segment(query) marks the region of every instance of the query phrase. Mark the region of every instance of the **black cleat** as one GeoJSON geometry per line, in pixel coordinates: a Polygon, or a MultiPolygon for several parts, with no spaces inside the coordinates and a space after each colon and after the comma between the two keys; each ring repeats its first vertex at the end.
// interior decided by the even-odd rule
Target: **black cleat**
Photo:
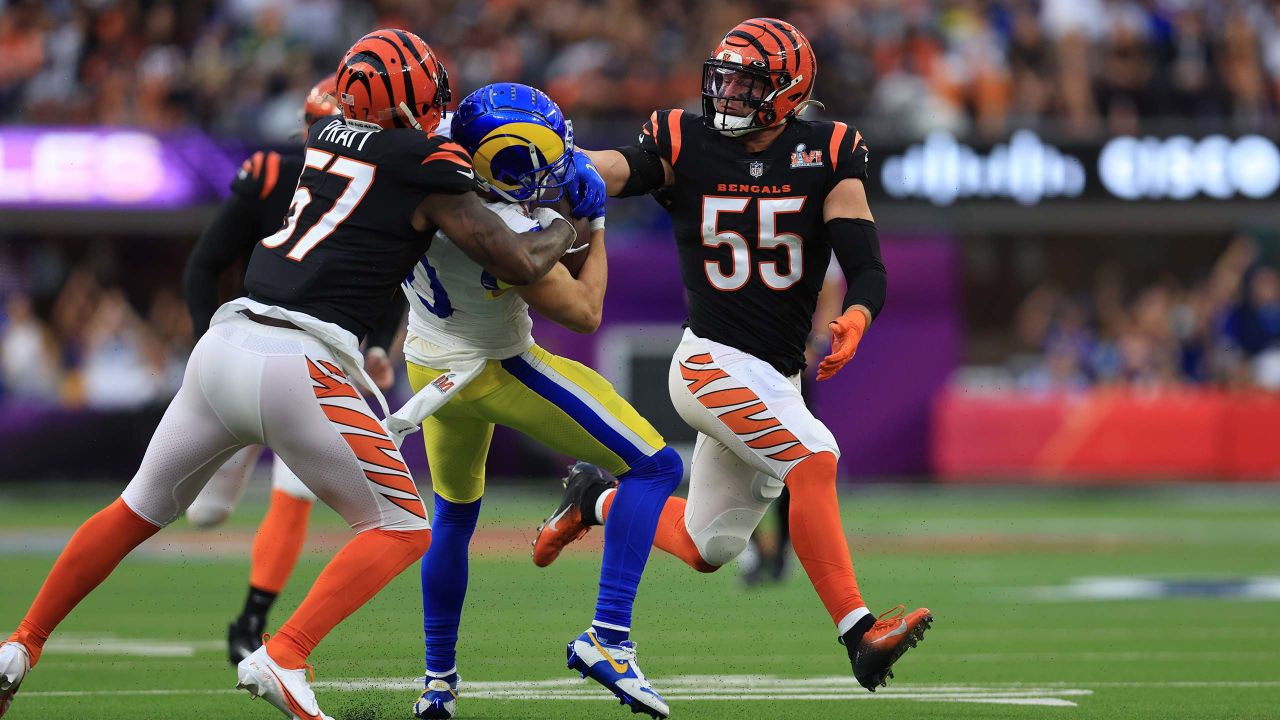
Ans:
{"type": "Polygon", "coordinates": [[[242,661],[262,646],[263,621],[253,618],[242,617],[228,626],[227,637],[229,662],[235,667],[242,661]]]}
{"type": "Polygon", "coordinates": [[[585,498],[598,498],[603,491],[617,486],[617,482],[606,477],[598,467],[584,462],[578,462],[569,468],[569,475],[563,480],[565,489],[560,504],[552,515],[539,526],[533,545],[532,560],[537,567],[546,567],[556,560],[566,546],[586,534],[594,523],[594,508],[584,508],[585,498]]]}

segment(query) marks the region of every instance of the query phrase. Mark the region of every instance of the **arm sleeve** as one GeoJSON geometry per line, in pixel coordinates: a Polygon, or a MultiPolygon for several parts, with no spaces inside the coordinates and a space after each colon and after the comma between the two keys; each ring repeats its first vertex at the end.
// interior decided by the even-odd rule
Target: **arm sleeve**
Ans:
{"type": "Polygon", "coordinates": [[[401,327],[404,319],[407,301],[404,293],[397,289],[394,295],[394,299],[388,303],[387,307],[376,323],[371,329],[366,339],[366,350],[377,347],[390,351],[390,347],[401,327]]]}
{"type": "Polygon", "coordinates": [[[674,167],[679,152],[683,111],[677,110],[660,110],[653,113],[643,126],[636,145],[616,148],[628,162],[629,177],[616,197],[631,197],[661,190],[666,185],[666,173],[662,163],[664,159],[674,167]]]}
{"type": "Polygon", "coordinates": [[[193,331],[197,339],[207,330],[212,316],[219,305],[218,282],[220,275],[258,240],[256,231],[257,205],[235,192],[222,204],[194,247],[185,267],[183,281],[185,298],[193,324],[193,331]]]}
{"type": "Polygon", "coordinates": [[[887,272],[882,259],[876,226],[873,222],[863,219],[836,218],[826,224],[832,249],[847,280],[847,289],[842,309],[847,310],[854,305],[863,305],[870,310],[873,319],[878,316],[885,302],[887,291],[887,272]]]}
{"type": "Polygon", "coordinates": [[[869,150],[865,140],[857,129],[837,121],[834,125],[829,145],[831,174],[827,190],[828,192],[845,179],[858,179],[866,182],[869,178],[869,150]]]}

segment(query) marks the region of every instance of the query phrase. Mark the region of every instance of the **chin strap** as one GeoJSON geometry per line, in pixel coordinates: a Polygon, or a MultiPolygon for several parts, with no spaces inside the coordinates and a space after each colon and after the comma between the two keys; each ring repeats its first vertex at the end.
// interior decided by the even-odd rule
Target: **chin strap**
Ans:
{"type": "Polygon", "coordinates": [[[411,127],[422,132],[423,129],[421,125],[405,102],[401,101],[397,107],[411,127]]]}

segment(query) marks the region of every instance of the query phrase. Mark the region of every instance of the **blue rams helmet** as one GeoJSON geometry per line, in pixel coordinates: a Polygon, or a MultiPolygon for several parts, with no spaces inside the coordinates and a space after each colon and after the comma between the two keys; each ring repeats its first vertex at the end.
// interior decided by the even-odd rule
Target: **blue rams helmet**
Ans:
{"type": "Polygon", "coordinates": [[[513,203],[535,200],[546,202],[558,200],[563,188],[572,178],[574,148],[572,126],[555,102],[540,90],[516,83],[494,83],[476,90],[464,99],[453,116],[451,135],[471,156],[478,176],[494,193],[513,203]]]}

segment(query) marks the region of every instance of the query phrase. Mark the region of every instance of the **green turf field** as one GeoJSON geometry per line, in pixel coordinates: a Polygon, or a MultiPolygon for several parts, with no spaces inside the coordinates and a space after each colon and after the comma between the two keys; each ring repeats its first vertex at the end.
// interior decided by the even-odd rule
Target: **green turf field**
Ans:
{"type": "MultiPolygon", "coordinates": [[[[679,718],[1277,718],[1280,709],[1280,490],[1218,487],[1114,491],[861,490],[844,495],[845,518],[864,595],[878,612],[897,602],[931,606],[938,619],[922,645],[901,659],[895,683],[873,696],[856,687],[829,620],[800,572],[780,586],[744,592],[732,567],[712,576],[699,574],[656,552],[636,607],[634,632],[643,668],[679,718]],[[1098,600],[1089,593],[1153,593],[1151,579],[1179,580],[1194,597],[1098,600]],[[1236,588],[1200,581],[1272,577],[1236,588]]],[[[168,546],[129,559],[61,628],[5,719],[274,718],[274,708],[230,690],[236,680],[219,642],[244,593],[248,537],[264,506],[252,497],[226,530],[199,536],[179,521],[168,546]]],[[[460,708],[463,718],[630,718],[605,692],[564,669],[564,646],[591,618],[598,554],[588,549],[571,552],[547,571],[533,568],[522,545],[556,496],[550,480],[544,494],[497,490],[486,498],[480,533],[483,549],[475,559],[458,660],[465,683],[460,708]]],[[[413,568],[329,637],[314,655],[321,707],[340,720],[409,717],[422,655],[417,571],[413,568]]],[[[70,528],[112,496],[106,487],[14,491],[0,486],[0,628],[15,626],[70,528]]],[[[298,601],[328,554],[309,552],[273,618],[278,624],[298,601]]],[[[325,548],[340,540],[341,525],[328,510],[316,514],[316,542],[325,548]]]]}

